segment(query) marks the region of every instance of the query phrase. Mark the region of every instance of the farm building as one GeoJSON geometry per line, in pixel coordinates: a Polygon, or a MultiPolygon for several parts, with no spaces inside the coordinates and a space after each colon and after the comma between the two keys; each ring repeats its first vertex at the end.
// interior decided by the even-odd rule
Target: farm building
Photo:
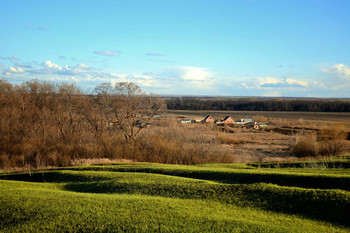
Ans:
{"type": "Polygon", "coordinates": [[[253,120],[252,119],[244,118],[245,119],[241,119],[239,120],[234,122],[234,124],[238,124],[241,125],[246,124],[253,123],[253,120]]]}
{"type": "Polygon", "coordinates": [[[234,124],[235,122],[230,116],[226,116],[220,123],[225,124],[234,124]]]}
{"type": "Polygon", "coordinates": [[[247,118],[243,118],[245,119],[241,119],[241,122],[249,123],[253,122],[253,119],[247,118]]]}
{"type": "Polygon", "coordinates": [[[192,120],[184,119],[180,121],[182,122],[181,123],[185,124],[192,123],[192,120]]]}
{"type": "Polygon", "coordinates": [[[205,118],[204,117],[203,123],[215,123],[215,119],[211,116],[210,115],[208,116],[205,118]]]}

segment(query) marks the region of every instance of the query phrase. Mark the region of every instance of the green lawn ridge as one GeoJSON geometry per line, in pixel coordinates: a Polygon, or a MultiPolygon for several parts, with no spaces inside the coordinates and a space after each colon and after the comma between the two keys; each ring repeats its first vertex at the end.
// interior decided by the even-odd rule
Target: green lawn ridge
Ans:
{"type": "MultiPolygon", "coordinates": [[[[300,166],[292,163],[276,166],[272,163],[268,166],[256,166],[256,164],[209,164],[193,166],[140,163],[128,164],[94,165],[21,173],[0,173],[0,232],[185,232],[350,232],[350,212],[349,171],[346,165],[338,168],[329,166],[300,166]]],[[[345,163],[349,162],[348,155],[331,160],[345,163]]],[[[330,161],[312,161],[322,164],[330,161]]]]}

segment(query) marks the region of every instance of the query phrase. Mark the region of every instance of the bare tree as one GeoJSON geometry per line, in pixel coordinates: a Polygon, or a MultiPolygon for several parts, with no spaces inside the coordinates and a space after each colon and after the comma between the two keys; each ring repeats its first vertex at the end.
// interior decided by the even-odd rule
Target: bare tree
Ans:
{"type": "Polygon", "coordinates": [[[134,141],[137,134],[139,133],[141,129],[146,127],[153,116],[157,114],[163,109],[164,103],[160,98],[153,96],[146,95],[139,86],[131,82],[119,82],[113,86],[108,83],[104,83],[96,87],[95,90],[100,105],[103,109],[106,116],[111,126],[115,126],[120,129],[127,142],[134,141]]]}
{"type": "Polygon", "coordinates": [[[81,128],[80,126],[82,123],[82,118],[78,111],[79,105],[80,100],[82,95],[82,91],[74,84],[67,84],[63,83],[63,84],[58,85],[58,91],[56,99],[55,113],[56,117],[56,122],[62,142],[66,144],[71,142],[77,137],[79,132],[81,128]]]}
{"type": "Polygon", "coordinates": [[[96,97],[90,96],[86,96],[82,102],[81,100],[81,105],[79,109],[79,111],[82,117],[85,121],[88,127],[92,130],[94,137],[94,138],[97,143],[100,142],[103,136],[106,131],[108,124],[106,124],[107,121],[103,112],[103,108],[104,109],[102,105],[98,104],[98,100],[96,97]]]}
{"type": "Polygon", "coordinates": [[[18,116],[18,113],[15,108],[16,104],[14,101],[14,89],[12,85],[6,81],[2,79],[0,79],[0,152],[1,154],[4,149],[6,152],[12,139],[13,142],[14,136],[16,133],[13,126],[15,122],[16,116],[18,116]]]}

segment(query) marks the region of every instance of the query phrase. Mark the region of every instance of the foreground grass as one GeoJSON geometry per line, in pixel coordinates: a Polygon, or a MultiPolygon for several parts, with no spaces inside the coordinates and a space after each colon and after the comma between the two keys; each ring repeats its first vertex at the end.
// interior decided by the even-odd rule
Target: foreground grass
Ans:
{"type": "Polygon", "coordinates": [[[214,164],[195,166],[191,166],[139,163],[141,164],[125,164],[103,165],[84,166],[71,168],[72,170],[83,171],[103,171],[126,172],[152,173],[208,180],[212,180],[220,182],[235,184],[250,184],[263,182],[286,186],[293,186],[306,188],[325,189],[340,189],[350,191],[350,169],[346,168],[332,168],[326,169],[305,167],[303,168],[296,168],[292,166],[280,167],[258,167],[254,165],[235,164],[231,165],[214,164]]]}
{"type": "Polygon", "coordinates": [[[0,175],[0,232],[50,232],[54,231],[73,232],[218,232],[350,232],[350,192],[345,188],[332,188],[335,184],[327,184],[324,189],[306,188],[299,184],[301,179],[312,179],[320,183],[328,179],[344,186],[348,185],[348,173],[335,168],[328,172],[318,173],[310,168],[301,168],[295,171],[296,167],[276,168],[258,168],[253,166],[232,164],[233,165],[212,164],[201,166],[184,166],[153,164],[117,164],[105,166],[87,166],[51,171],[41,171],[33,173],[7,173],[0,175]],[[264,178],[272,181],[263,183],[256,179],[259,175],[264,178]],[[251,181],[247,180],[250,175],[251,181]],[[293,181],[296,185],[292,186],[293,181]]]}

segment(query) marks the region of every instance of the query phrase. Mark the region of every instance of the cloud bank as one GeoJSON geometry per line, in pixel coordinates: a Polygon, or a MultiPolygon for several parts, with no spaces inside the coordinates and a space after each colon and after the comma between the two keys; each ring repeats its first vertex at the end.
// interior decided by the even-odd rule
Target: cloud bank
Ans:
{"type": "Polygon", "coordinates": [[[328,67],[323,67],[321,70],[326,73],[333,75],[333,77],[350,81],[350,67],[343,64],[338,64],[328,67]]]}
{"type": "Polygon", "coordinates": [[[334,64],[336,65],[328,66],[324,66],[320,68],[324,75],[325,75],[324,82],[329,89],[333,90],[343,90],[345,89],[349,90],[350,88],[350,66],[348,66],[344,64],[334,64]]]}
{"type": "Polygon", "coordinates": [[[243,82],[242,81],[241,86],[248,89],[304,89],[304,90],[309,88],[309,83],[306,81],[289,78],[282,78],[268,77],[264,77],[262,78],[254,79],[247,82],[243,82]]]}
{"type": "Polygon", "coordinates": [[[233,75],[224,77],[218,73],[212,72],[209,68],[192,66],[169,66],[151,70],[138,72],[127,71],[121,72],[117,70],[109,70],[109,67],[104,67],[104,63],[94,63],[96,61],[82,60],[71,65],[61,63],[67,61],[57,58],[59,62],[48,60],[41,62],[28,62],[24,61],[19,62],[19,58],[15,56],[9,57],[1,57],[5,64],[0,64],[0,78],[8,79],[14,82],[21,82],[35,79],[53,81],[75,82],[80,86],[84,88],[92,88],[104,82],[133,82],[137,84],[146,91],[161,94],[192,95],[217,95],[240,96],[284,96],[337,97],[349,97],[350,81],[350,67],[344,64],[338,64],[320,67],[321,74],[317,78],[283,77],[268,76],[247,78],[248,77],[238,77],[233,75]],[[91,65],[92,64],[97,65],[97,68],[91,65]]]}

